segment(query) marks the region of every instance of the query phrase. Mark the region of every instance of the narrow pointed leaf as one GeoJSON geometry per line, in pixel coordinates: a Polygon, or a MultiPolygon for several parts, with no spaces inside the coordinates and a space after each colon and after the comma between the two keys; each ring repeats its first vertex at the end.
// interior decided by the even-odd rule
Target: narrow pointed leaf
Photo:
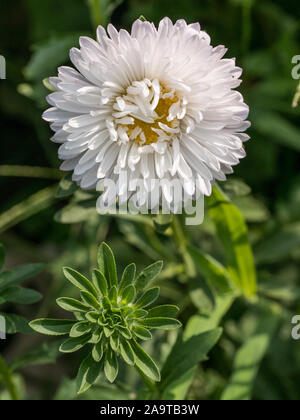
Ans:
{"type": "Polygon", "coordinates": [[[70,331],[70,337],[75,338],[75,337],[79,337],[91,331],[91,324],[87,321],[82,321],[73,325],[70,331]]]}
{"type": "Polygon", "coordinates": [[[139,324],[147,328],[158,329],[164,329],[168,330],[175,329],[181,327],[181,322],[173,318],[159,317],[153,317],[151,318],[146,318],[139,320],[139,324]]]}
{"type": "Polygon", "coordinates": [[[144,318],[148,315],[148,311],[147,311],[143,309],[138,309],[133,311],[128,314],[128,319],[135,319],[144,318]]]}
{"type": "Polygon", "coordinates": [[[112,350],[116,352],[118,350],[120,342],[119,344],[119,338],[118,334],[114,334],[110,336],[110,345],[112,349],[112,350]]]}
{"type": "Polygon", "coordinates": [[[136,270],[136,265],[133,263],[126,267],[123,273],[119,288],[119,293],[122,294],[123,290],[128,286],[132,284],[133,284],[135,278],[136,270]]]}
{"type": "Polygon", "coordinates": [[[215,225],[218,236],[223,246],[224,253],[228,267],[229,274],[235,284],[243,291],[245,295],[251,296],[255,294],[257,290],[256,281],[256,273],[253,254],[248,237],[248,230],[243,217],[239,209],[231,203],[227,197],[223,194],[219,188],[215,187],[212,195],[208,198],[209,214],[215,225]]]}
{"type": "Polygon", "coordinates": [[[96,298],[90,293],[86,291],[82,291],[81,293],[81,297],[84,302],[84,303],[97,310],[98,309],[100,308],[100,305],[96,298]]]}
{"type": "Polygon", "coordinates": [[[136,290],[134,286],[133,285],[129,285],[124,289],[121,297],[122,299],[122,303],[124,304],[128,304],[133,302],[136,296],[136,290]]]}
{"type": "Polygon", "coordinates": [[[97,379],[103,368],[103,363],[95,362],[90,354],[82,361],[79,369],[76,380],[77,386],[77,393],[80,394],[87,391],[93,384],[97,379]]]}
{"type": "Polygon", "coordinates": [[[117,288],[118,287],[114,286],[110,289],[109,294],[109,298],[112,303],[116,303],[118,298],[117,288]]]}
{"type": "Polygon", "coordinates": [[[134,334],[139,338],[143,340],[148,340],[152,338],[152,335],[150,331],[144,327],[142,326],[136,325],[138,326],[134,326],[133,329],[134,334]]]}
{"type": "Polygon", "coordinates": [[[79,301],[75,299],[66,297],[61,297],[63,298],[58,298],[56,301],[59,306],[63,309],[68,311],[75,312],[73,311],[84,312],[89,311],[90,308],[86,305],[79,301]]]}
{"type": "Polygon", "coordinates": [[[119,351],[122,357],[126,363],[133,366],[135,363],[135,356],[131,346],[129,342],[125,340],[123,340],[120,342],[120,346],[119,351]]]}
{"type": "Polygon", "coordinates": [[[26,280],[40,273],[44,268],[44,264],[28,264],[17,267],[12,270],[6,271],[0,273],[0,291],[8,287],[13,286],[26,280]]]}
{"type": "Polygon", "coordinates": [[[89,321],[93,323],[97,323],[99,318],[99,312],[94,311],[90,311],[85,314],[85,318],[89,321]]]}
{"type": "Polygon", "coordinates": [[[135,282],[135,284],[137,291],[141,291],[142,290],[160,274],[163,267],[163,261],[157,261],[142,271],[138,276],[135,282]]]}
{"type": "Polygon", "coordinates": [[[108,292],[108,286],[107,281],[102,272],[98,270],[94,270],[92,276],[93,282],[98,291],[100,292],[102,296],[107,296],[108,292]]]}
{"type": "Polygon", "coordinates": [[[17,286],[13,286],[3,290],[2,294],[1,292],[1,298],[8,302],[26,304],[32,304],[38,302],[42,299],[42,295],[36,291],[28,288],[25,288],[17,286]]]}
{"type": "Polygon", "coordinates": [[[115,352],[111,351],[107,351],[105,356],[104,365],[104,370],[106,377],[107,378],[109,382],[113,383],[115,380],[118,374],[118,360],[116,355],[115,352]]]}
{"type": "Polygon", "coordinates": [[[160,317],[167,317],[172,318],[176,316],[179,310],[179,309],[177,306],[173,305],[161,305],[150,309],[148,312],[147,318],[160,317]]]}
{"type": "Polygon", "coordinates": [[[80,337],[70,338],[63,342],[60,347],[60,351],[64,353],[68,353],[75,352],[82,348],[89,340],[91,338],[91,334],[87,334],[85,335],[80,337]]]}
{"type": "Polygon", "coordinates": [[[151,379],[158,382],[160,381],[160,373],[158,368],[154,361],[152,359],[143,349],[137,342],[133,340],[131,343],[132,349],[135,355],[135,363],[138,368],[141,369],[144,374],[151,379]]]}
{"type": "Polygon", "coordinates": [[[217,287],[219,291],[224,293],[231,291],[233,287],[229,272],[227,270],[224,266],[208,254],[204,254],[203,252],[196,248],[188,245],[188,250],[195,263],[198,272],[213,286],[217,287]]]}
{"type": "Polygon", "coordinates": [[[138,300],[134,305],[134,308],[137,309],[146,307],[152,304],[159,296],[159,287],[155,287],[146,291],[138,300]]]}
{"type": "Polygon", "coordinates": [[[103,356],[104,351],[103,350],[103,343],[101,342],[95,344],[92,351],[92,355],[93,359],[97,362],[100,362],[103,356]]]}
{"type": "Polygon", "coordinates": [[[72,268],[66,267],[64,269],[63,267],[63,272],[66,278],[74,285],[81,290],[86,291],[92,294],[96,297],[98,296],[97,292],[95,288],[91,282],[84,276],[72,268]]]}
{"type": "Polygon", "coordinates": [[[117,286],[118,283],[117,278],[117,273],[115,259],[114,255],[112,251],[109,246],[105,243],[102,243],[99,248],[98,253],[98,263],[100,271],[103,273],[108,282],[110,287],[115,286],[113,285],[117,286]]]}
{"type": "Polygon", "coordinates": [[[33,330],[42,334],[51,335],[55,336],[58,335],[64,335],[69,333],[74,324],[76,324],[75,320],[53,319],[43,318],[42,319],[38,319],[34,320],[29,323],[30,326],[33,330]]]}

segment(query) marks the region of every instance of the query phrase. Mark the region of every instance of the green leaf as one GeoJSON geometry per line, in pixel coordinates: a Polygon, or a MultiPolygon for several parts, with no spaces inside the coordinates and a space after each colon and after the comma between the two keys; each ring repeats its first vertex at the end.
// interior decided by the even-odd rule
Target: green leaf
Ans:
{"type": "Polygon", "coordinates": [[[99,312],[97,311],[90,311],[85,314],[86,319],[92,323],[97,323],[99,318],[99,312]]]}
{"type": "Polygon", "coordinates": [[[32,350],[28,351],[22,352],[22,355],[18,357],[16,361],[12,363],[10,367],[13,370],[20,369],[21,367],[28,366],[40,365],[54,363],[60,354],[59,349],[62,340],[61,338],[50,342],[45,342],[40,345],[32,350]]]}
{"type": "Polygon", "coordinates": [[[235,357],[233,373],[221,397],[222,400],[250,400],[255,380],[261,363],[270,345],[271,340],[278,326],[281,315],[270,312],[260,317],[258,329],[239,349],[235,357]]]}
{"type": "Polygon", "coordinates": [[[158,261],[144,269],[138,276],[135,282],[135,284],[137,291],[141,291],[161,273],[163,266],[163,261],[158,261]]]}
{"type": "Polygon", "coordinates": [[[109,286],[109,287],[116,286],[118,285],[117,272],[114,254],[113,253],[111,249],[107,244],[103,242],[100,246],[98,250],[98,265],[100,270],[104,275],[108,282],[109,286]]]}
{"type": "Polygon", "coordinates": [[[124,338],[129,340],[132,339],[132,335],[129,329],[124,327],[119,327],[118,330],[120,333],[124,338]]]}
{"type": "Polygon", "coordinates": [[[184,340],[183,336],[181,333],[165,363],[162,370],[162,380],[160,386],[163,391],[163,398],[172,399],[172,397],[169,393],[171,392],[169,388],[170,387],[172,391],[173,382],[179,379],[199,363],[207,359],[207,354],[217,343],[222,333],[222,328],[216,328],[216,329],[196,335],[184,340]]]}
{"type": "Polygon", "coordinates": [[[95,299],[94,295],[86,291],[82,291],[80,294],[83,301],[88,305],[96,310],[100,308],[100,304],[96,298],[95,299]]]}
{"type": "Polygon", "coordinates": [[[123,291],[121,296],[122,302],[122,304],[128,304],[133,302],[136,296],[136,291],[135,286],[131,285],[128,285],[123,291]]]}
{"type": "Polygon", "coordinates": [[[90,353],[82,362],[79,369],[76,380],[77,386],[77,394],[81,394],[87,391],[94,383],[97,379],[100,374],[103,367],[103,363],[94,361],[92,356],[90,353]]]}
{"type": "Polygon", "coordinates": [[[257,289],[256,282],[256,272],[252,250],[248,238],[248,229],[240,212],[224,195],[219,188],[215,187],[212,194],[208,199],[209,211],[210,216],[215,224],[218,236],[223,246],[225,256],[228,266],[228,271],[233,281],[247,296],[251,296],[255,294],[257,289]]]}
{"type": "Polygon", "coordinates": [[[133,352],[134,352],[135,356],[135,363],[136,365],[147,377],[156,382],[160,382],[160,373],[158,368],[154,361],[152,359],[143,349],[136,341],[132,340],[131,344],[133,352]]]}
{"type": "Polygon", "coordinates": [[[148,340],[152,338],[152,336],[151,332],[142,326],[137,325],[133,327],[133,331],[135,335],[139,338],[143,340],[148,340]]]}
{"type": "Polygon", "coordinates": [[[90,322],[86,321],[80,321],[82,322],[78,322],[73,325],[70,331],[70,337],[75,338],[75,337],[79,337],[91,331],[91,326],[90,322]]]}
{"type": "Polygon", "coordinates": [[[129,342],[124,340],[121,340],[120,344],[119,351],[122,357],[126,363],[133,366],[135,363],[135,356],[131,346],[129,342]]]}
{"type": "Polygon", "coordinates": [[[8,314],[1,312],[0,311],[0,316],[4,318],[5,319],[6,333],[9,334],[21,333],[28,334],[32,333],[33,331],[28,324],[28,320],[21,316],[13,314],[8,314]]]}
{"type": "Polygon", "coordinates": [[[148,315],[148,311],[147,311],[143,309],[138,309],[136,310],[135,310],[129,313],[128,318],[129,319],[137,319],[146,317],[148,315]]]}
{"type": "Polygon", "coordinates": [[[104,370],[106,377],[107,378],[109,382],[113,383],[115,380],[118,374],[118,360],[116,355],[114,351],[110,350],[106,352],[104,362],[104,370]]]}
{"type": "Polygon", "coordinates": [[[95,344],[92,351],[92,355],[93,359],[97,362],[100,362],[103,356],[104,351],[103,347],[103,343],[101,342],[99,342],[95,344]]]}
{"type": "Polygon", "coordinates": [[[86,312],[90,310],[89,306],[86,305],[79,301],[75,299],[66,297],[61,297],[63,298],[58,298],[56,301],[59,306],[63,309],[67,311],[71,311],[72,312],[76,311],[81,312],[86,312]]]}
{"type": "Polygon", "coordinates": [[[269,237],[264,239],[256,246],[255,251],[255,256],[257,264],[265,264],[278,263],[278,262],[288,258],[292,255],[293,251],[297,250],[300,246],[300,223],[294,223],[283,227],[283,229],[279,229],[269,237]]]}
{"type": "Polygon", "coordinates": [[[148,313],[147,318],[158,317],[168,317],[172,318],[176,316],[179,310],[179,309],[177,306],[173,305],[161,305],[150,309],[148,313]]]}
{"type": "Polygon", "coordinates": [[[220,292],[227,292],[232,290],[230,275],[223,265],[207,254],[205,254],[198,249],[192,246],[188,245],[188,251],[192,258],[196,266],[197,270],[211,285],[216,287],[220,292]]]}
{"type": "Polygon", "coordinates": [[[125,269],[122,275],[122,278],[119,287],[119,294],[122,294],[123,290],[128,286],[132,284],[133,284],[135,278],[136,270],[136,266],[133,262],[132,264],[129,264],[125,269]]]}
{"type": "Polygon", "coordinates": [[[159,317],[153,317],[151,318],[146,318],[139,320],[139,324],[147,328],[158,329],[164,329],[168,330],[175,329],[181,327],[181,322],[173,318],[159,317]]]}
{"type": "Polygon", "coordinates": [[[248,186],[243,180],[230,178],[223,185],[224,192],[225,192],[230,199],[232,199],[235,197],[243,197],[248,196],[251,192],[251,187],[248,186]]]}
{"type": "Polygon", "coordinates": [[[91,334],[85,334],[85,335],[78,337],[70,338],[63,342],[60,347],[60,351],[64,353],[68,353],[75,352],[82,348],[89,341],[91,337],[91,334]]]}
{"type": "Polygon", "coordinates": [[[237,197],[232,200],[233,204],[240,210],[243,216],[247,222],[256,223],[260,223],[268,221],[270,217],[270,213],[263,203],[251,196],[246,197],[237,197]]]}
{"type": "Polygon", "coordinates": [[[117,333],[115,333],[110,336],[110,345],[113,351],[117,352],[120,343],[119,336],[117,333]]]}
{"type": "Polygon", "coordinates": [[[0,244],[0,271],[3,268],[5,260],[5,249],[3,245],[4,244],[0,244]]]}
{"type": "Polygon", "coordinates": [[[57,319],[41,318],[42,319],[37,319],[30,322],[29,324],[30,326],[33,330],[42,334],[51,335],[64,335],[69,333],[74,324],[76,325],[76,321],[72,320],[57,319]]]}
{"type": "Polygon", "coordinates": [[[0,233],[1,233],[32,216],[49,207],[53,204],[54,200],[54,193],[56,189],[56,186],[50,186],[32,195],[20,203],[17,204],[7,210],[0,215],[0,233]]]}
{"type": "Polygon", "coordinates": [[[42,295],[34,290],[17,286],[13,286],[4,290],[1,294],[1,298],[2,298],[7,302],[26,304],[32,304],[37,302],[41,300],[42,299],[42,295]]]}
{"type": "Polygon", "coordinates": [[[0,273],[0,291],[8,287],[13,286],[30,278],[40,273],[44,268],[44,264],[28,264],[20,266],[12,270],[0,273]]]}
{"type": "Polygon", "coordinates": [[[69,197],[76,191],[78,187],[77,186],[72,180],[72,174],[68,174],[60,181],[56,194],[56,198],[64,198],[69,197]]]}
{"type": "Polygon", "coordinates": [[[150,305],[155,301],[156,301],[159,296],[160,287],[155,287],[154,288],[147,290],[138,300],[134,305],[134,308],[137,309],[146,307],[150,305]]]}
{"type": "Polygon", "coordinates": [[[56,222],[66,224],[70,224],[84,222],[91,219],[91,217],[97,216],[95,199],[88,199],[80,202],[72,203],[66,206],[55,214],[54,218],[56,222]]]}
{"type": "Polygon", "coordinates": [[[108,292],[108,286],[107,281],[103,274],[98,270],[94,270],[92,276],[93,282],[98,291],[100,292],[102,296],[107,296],[108,292]]]}
{"type": "Polygon", "coordinates": [[[96,344],[100,342],[101,339],[102,341],[103,331],[102,327],[99,326],[93,331],[91,340],[90,341],[91,344],[96,344]]]}
{"type": "Polygon", "coordinates": [[[118,296],[117,287],[115,286],[113,286],[109,291],[108,297],[111,303],[117,303],[118,296]]]}
{"type": "Polygon", "coordinates": [[[269,136],[271,140],[280,144],[288,147],[299,152],[300,150],[300,131],[296,125],[294,125],[289,121],[278,113],[274,112],[256,112],[252,115],[254,118],[253,124],[258,132],[264,136],[269,136]]]}
{"type": "Polygon", "coordinates": [[[78,39],[80,35],[77,33],[61,36],[57,36],[49,38],[38,47],[32,56],[30,61],[25,70],[25,75],[27,79],[36,79],[41,80],[49,76],[49,74],[53,74],[54,69],[58,66],[66,62],[68,58],[68,52],[72,47],[78,43],[78,39]]]}
{"type": "Polygon", "coordinates": [[[74,285],[81,290],[89,292],[97,298],[98,296],[97,290],[95,288],[91,282],[84,276],[75,270],[71,268],[67,267],[63,267],[63,272],[66,278],[74,285]]]}

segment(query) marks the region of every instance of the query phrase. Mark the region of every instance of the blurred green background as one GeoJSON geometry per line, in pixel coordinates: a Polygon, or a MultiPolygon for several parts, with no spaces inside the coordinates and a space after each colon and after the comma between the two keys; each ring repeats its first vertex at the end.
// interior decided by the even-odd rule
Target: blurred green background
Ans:
{"type": "MultiPolygon", "coordinates": [[[[236,193],[236,183],[232,181],[224,186],[242,212],[249,225],[250,239],[254,249],[261,291],[278,303],[285,318],[273,339],[254,384],[254,399],[300,399],[300,344],[290,338],[291,318],[300,311],[300,109],[291,106],[299,81],[292,79],[292,57],[300,54],[300,0],[171,0],[128,0],[113,2],[103,1],[105,13],[100,17],[105,25],[109,20],[118,27],[130,28],[132,21],[142,15],[157,24],[164,15],[174,19],[183,18],[190,22],[199,21],[203,29],[211,36],[213,45],[225,44],[229,50],[227,57],[236,57],[238,65],[244,68],[242,92],[250,107],[251,141],[246,144],[247,156],[235,170],[232,180],[241,179],[252,189],[251,195],[236,193]]],[[[41,114],[46,107],[45,98],[47,91],[41,80],[56,73],[57,66],[68,63],[68,49],[77,45],[79,35],[93,35],[93,22],[86,0],[1,0],[0,31],[0,55],[5,56],[7,63],[7,80],[0,80],[0,129],[1,137],[0,170],[0,240],[7,249],[6,269],[27,262],[46,262],[46,271],[29,284],[44,295],[43,303],[24,307],[12,305],[8,308],[31,319],[37,315],[53,314],[55,297],[66,287],[60,271],[62,265],[70,265],[86,272],[94,259],[96,243],[105,238],[116,252],[120,267],[133,260],[139,261],[142,266],[164,253],[156,241],[163,245],[165,238],[155,237],[152,244],[143,241],[139,226],[107,218],[100,221],[94,214],[87,223],[64,224],[55,215],[68,200],[54,200],[53,191],[60,176],[58,171],[57,146],[49,141],[50,129],[41,119],[41,114]],[[31,174],[23,165],[46,167],[54,169],[43,172],[43,179],[36,173],[31,174]],[[19,177],[9,175],[7,165],[23,166],[19,177]]],[[[224,321],[225,333],[204,371],[201,367],[189,392],[189,398],[204,399],[217,399],[230,374],[235,351],[260,321],[259,315],[244,302],[236,302],[224,321]]],[[[73,377],[76,361],[61,357],[55,366],[27,367],[21,371],[30,398],[53,398],[64,376],[73,377]]],[[[43,337],[17,335],[0,342],[0,349],[9,360],[13,360],[40,343],[43,337]]],[[[220,251],[207,220],[199,230],[192,229],[190,234],[197,246],[222,259],[220,251]]],[[[165,284],[165,297],[172,290],[175,300],[181,294],[167,277],[165,284]]]]}

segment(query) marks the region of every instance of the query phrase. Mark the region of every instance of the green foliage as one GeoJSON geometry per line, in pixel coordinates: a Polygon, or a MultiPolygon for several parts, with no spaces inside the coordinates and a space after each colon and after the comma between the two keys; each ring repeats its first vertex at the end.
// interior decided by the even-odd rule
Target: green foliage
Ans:
{"type": "Polygon", "coordinates": [[[215,187],[212,196],[208,198],[209,214],[215,224],[218,236],[222,244],[229,272],[233,282],[247,295],[251,296],[256,293],[256,275],[254,259],[248,237],[248,229],[240,212],[219,189],[215,187]]]}
{"type": "MultiPolygon", "coordinates": [[[[27,264],[8,271],[0,271],[0,305],[7,303],[34,304],[42,299],[42,295],[34,290],[18,286],[19,284],[32,277],[40,273],[43,269],[43,264],[27,264]]],[[[23,317],[13,314],[8,314],[0,311],[0,315],[5,319],[5,325],[6,333],[10,334],[14,334],[18,332],[27,333],[33,332],[28,325],[28,321],[23,317]]],[[[0,269],[3,267],[5,259],[5,253],[4,246],[0,243],[0,269]]]]}
{"type": "MultiPolygon", "coordinates": [[[[1,134],[2,141],[0,175],[2,198],[0,205],[0,230],[7,253],[7,263],[11,266],[38,259],[47,263],[47,268],[38,279],[44,298],[40,305],[24,305],[39,300],[41,296],[21,283],[30,280],[36,272],[33,265],[0,274],[0,315],[4,316],[8,333],[32,332],[25,318],[47,317],[48,322],[36,322],[36,329],[50,337],[41,344],[37,335],[32,334],[1,341],[1,350],[10,363],[0,363],[0,399],[50,399],[89,400],[146,398],[203,400],[210,399],[299,400],[300,343],[290,339],[292,315],[299,313],[300,301],[299,229],[300,215],[299,141],[300,135],[299,81],[291,79],[292,57],[299,52],[299,1],[187,0],[182,2],[130,0],[123,3],[116,1],[27,0],[22,2],[2,1],[0,18],[1,54],[6,55],[8,80],[0,82],[1,134]],[[57,146],[48,141],[51,134],[40,116],[46,105],[45,97],[52,89],[47,78],[56,75],[58,66],[69,65],[68,48],[78,45],[79,35],[95,36],[94,26],[111,22],[118,27],[129,30],[133,20],[142,15],[156,23],[164,16],[200,23],[215,44],[228,46],[227,58],[236,57],[237,65],[243,68],[242,93],[250,107],[251,141],[245,145],[247,156],[223,184],[219,186],[208,200],[204,223],[198,227],[187,227],[181,222],[182,241],[174,240],[174,219],[166,215],[135,215],[99,216],[95,209],[97,194],[80,190],[68,175],[62,179],[57,156],[57,146]],[[77,355],[61,358],[58,370],[46,365],[55,363],[67,333],[72,341],[64,346],[68,351],[78,348],[92,332],[90,341],[97,341],[98,295],[113,303],[120,297],[128,307],[140,298],[142,288],[153,289],[148,297],[156,297],[158,280],[161,292],[157,307],[146,306],[132,311],[129,319],[141,321],[131,329],[137,340],[142,341],[144,351],[154,356],[162,372],[162,381],[145,393],[132,366],[136,362],[129,332],[124,329],[117,356],[120,368],[114,384],[105,382],[104,368],[111,380],[117,371],[113,353],[105,355],[102,342],[85,344],[78,355],[83,361],[76,381],[64,375],[73,371],[77,355]],[[124,273],[116,289],[107,285],[111,280],[98,270],[93,270],[91,288],[75,271],[67,271],[69,282],[61,274],[61,267],[75,267],[86,274],[97,258],[97,244],[106,240],[117,253],[117,270],[124,273]],[[166,325],[172,327],[179,302],[184,333],[171,329],[166,332],[148,326],[166,325]],[[67,294],[71,300],[58,300],[67,309],[76,309],[75,318],[68,319],[55,304],[56,299],[67,294]],[[164,260],[164,269],[160,272],[160,260],[164,260]],[[269,310],[260,310],[263,301],[269,310]],[[182,355],[177,368],[177,352],[182,355]],[[256,269],[255,273],[251,248],[254,254],[256,269]]],[[[139,366],[154,379],[159,375],[157,369],[137,346],[136,351],[140,356],[139,366]]],[[[0,244],[0,271],[5,261],[4,248],[0,244]]],[[[111,348],[117,349],[118,343],[112,334],[111,348]]]]}
{"type": "Polygon", "coordinates": [[[81,301],[71,298],[57,298],[57,304],[65,310],[81,314],[83,320],[39,319],[30,322],[31,328],[40,333],[50,335],[62,335],[69,334],[69,338],[61,344],[60,351],[64,353],[75,352],[88,344],[90,348],[88,355],[82,362],[79,369],[77,379],[77,387],[78,393],[83,393],[96,381],[99,375],[103,370],[108,381],[114,382],[118,374],[120,357],[129,365],[134,365],[153,381],[160,381],[160,372],[152,359],[138,343],[138,339],[147,340],[151,337],[150,329],[158,329],[171,330],[179,328],[181,323],[172,317],[179,309],[175,306],[166,305],[155,307],[148,311],[144,309],[152,304],[159,297],[159,288],[157,287],[141,292],[150,280],[158,276],[162,269],[162,262],[155,263],[148,267],[136,277],[134,264],[127,266],[124,271],[120,283],[118,279],[115,258],[113,252],[106,243],[102,243],[98,250],[98,270],[93,271],[93,283],[76,271],[70,268],[63,268],[65,278],[80,290],[81,301]]]}

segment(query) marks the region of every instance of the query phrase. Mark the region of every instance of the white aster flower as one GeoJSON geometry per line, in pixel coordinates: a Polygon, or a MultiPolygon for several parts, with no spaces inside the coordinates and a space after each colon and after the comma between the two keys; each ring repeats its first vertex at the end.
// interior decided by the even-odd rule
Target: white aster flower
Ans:
{"type": "Polygon", "coordinates": [[[142,179],[144,198],[140,205],[147,203],[148,208],[157,207],[163,198],[174,212],[179,204],[166,188],[162,188],[161,195],[149,204],[146,200],[151,190],[151,180],[179,181],[185,191],[187,199],[210,194],[215,180],[225,180],[226,176],[245,154],[242,143],[250,138],[244,133],[250,124],[247,120],[249,110],[240,93],[234,90],[240,85],[241,68],[236,67],[235,59],[223,59],[227,49],[223,46],[211,47],[209,35],[201,30],[198,23],[188,25],[183,19],[174,24],[167,17],[160,22],[158,29],[152,23],[136,20],[130,33],[123,29],[118,32],[111,24],[106,31],[101,25],[97,31],[97,42],[87,37],[80,37],[80,49],[74,48],[70,50],[70,58],[76,69],[61,66],[58,70],[58,76],[49,79],[56,92],[48,96],[48,102],[52,107],[43,114],[43,118],[51,123],[51,127],[55,132],[52,141],[62,144],[59,149],[59,158],[64,161],[60,169],[73,172],[73,179],[84,189],[94,188],[107,179],[115,181],[120,202],[128,194],[130,180],[142,179]],[[126,170],[126,180],[119,175],[126,170]]]}

